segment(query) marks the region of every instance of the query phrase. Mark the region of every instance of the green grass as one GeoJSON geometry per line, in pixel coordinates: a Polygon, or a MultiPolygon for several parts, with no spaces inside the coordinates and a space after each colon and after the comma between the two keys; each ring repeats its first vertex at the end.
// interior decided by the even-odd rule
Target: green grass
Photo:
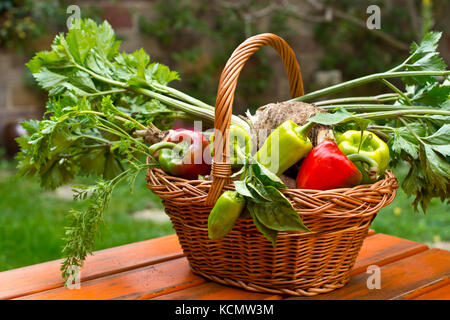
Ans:
{"type": "Polygon", "coordinates": [[[449,206],[441,203],[438,199],[434,199],[428,209],[426,214],[420,213],[414,213],[412,209],[412,199],[407,199],[403,192],[399,192],[394,202],[381,210],[373,222],[371,228],[378,233],[384,233],[420,242],[431,243],[438,241],[450,241],[450,213],[449,206]]]}
{"type": "MultiPolygon", "coordinates": [[[[61,250],[64,244],[62,239],[66,222],[66,215],[70,208],[82,209],[87,203],[61,199],[57,197],[52,193],[41,190],[37,182],[9,175],[5,176],[5,170],[0,169],[0,271],[38,263],[61,258],[61,250]]],[[[96,250],[107,248],[166,235],[174,232],[170,223],[156,223],[149,220],[136,220],[129,213],[151,207],[162,207],[159,199],[146,188],[143,174],[137,180],[134,192],[131,196],[130,191],[125,185],[117,189],[114,193],[108,210],[105,215],[105,222],[101,230],[101,236],[96,243],[96,250]]]]}
{"type": "MultiPolygon", "coordinates": [[[[414,199],[413,197],[407,198],[400,188],[396,198],[392,204],[383,208],[378,214],[370,227],[378,233],[384,233],[420,242],[431,244],[434,242],[446,241],[450,241],[450,206],[435,198],[428,204],[426,215],[421,210],[418,214],[414,212],[412,203],[414,199]]],[[[396,174],[400,184],[407,171],[406,170],[397,170],[396,174]]]]}
{"type": "MultiPolygon", "coordinates": [[[[41,190],[37,182],[22,178],[16,178],[10,164],[0,161],[0,271],[38,263],[60,258],[63,244],[62,239],[66,222],[65,217],[70,208],[82,209],[86,204],[82,202],[75,202],[58,198],[52,193],[41,190]],[[4,175],[9,170],[10,175],[4,175]]],[[[159,199],[147,189],[142,175],[137,180],[134,194],[130,194],[129,189],[125,186],[120,187],[114,192],[110,206],[105,216],[105,222],[101,231],[101,237],[96,244],[96,250],[157,237],[168,234],[174,233],[170,223],[159,224],[146,220],[135,220],[129,213],[150,207],[162,207],[159,199]]],[[[411,204],[413,199],[407,199],[403,193],[399,192],[394,202],[380,211],[371,227],[378,233],[384,233],[416,241],[430,243],[437,241],[450,241],[450,223],[449,206],[436,199],[433,200],[426,215],[414,213],[411,204]]]]}

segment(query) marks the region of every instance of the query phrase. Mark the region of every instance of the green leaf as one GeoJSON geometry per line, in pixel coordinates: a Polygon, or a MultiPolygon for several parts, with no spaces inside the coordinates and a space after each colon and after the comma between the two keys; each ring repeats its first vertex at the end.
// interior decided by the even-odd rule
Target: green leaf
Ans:
{"type": "Polygon", "coordinates": [[[96,149],[86,152],[80,159],[80,173],[83,175],[90,175],[101,176],[105,170],[105,154],[106,150],[102,148],[103,149],[96,149]]]}
{"type": "Polygon", "coordinates": [[[402,132],[400,130],[396,129],[394,132],[393,138],[391,142],[390,141],[392,150],[400,154],[402,150],[403,151],[410,155],[415,159],[419,158],[418,157],[418,150],[419,148],[417,144],[417,141],[413,142],[407,140],[402,136],[402,132]]]}
{"type": "Polygon", "coordinates": [[[20,123],[24,130],[25,129],[27,131],[28,135],[31,135],[38,132],[40,128],[39,123],[41,123],[37,120],[28,120],[20,123]]]}
{"type": "Polygon", "coordinates": [[[41,187],[53,190],[67,182],[73,180],[75,175],[76,170],[71,162],[67,159],[62,158],[58,161],[51,161],[52,165],[48,169],[46,168],[40,171],[40,177],[41,187]]]}
{"type": "Polygon", "coordinates": [[[416,42],[412,43],[411,48],[411,54],[416,54],[416,55],[424,53],[432,52],[436,51],[440,39],[443,33],[439,32],[428,32],[424,37],[419,46],[416,42]]]}
{"type": "Polygon", "coordinates": [[[270,185],[269,187],[266,187],[266,191],[271,200],[257,203],[253,203],[252,207],[255,214],[259,221],[267,228],[279,231],[310,231],[302,222],[300,217],[289,202],[280,191],[270,185]]]}
{"type": "Polygon", "coordinates": [[[113,29],[109,23],[105,20],[97,29],[96,34],[95,32],[96,38],[96,44],[95,48],[98,53],[103,56],[104,59],[110,59],[119,52],[120,41],[116,41],[115,33],[113,29]]]}
{"type": "Polygon", "coordinates": [[[98,29],[96,23],[92,20],[86,19],[88,20],[80,20],[80,28],[71,28],[67,34],[65,40],[70,54],[77,63],[83,65],[86,57],[88,53],[96,44],[96,40],[98,36],[98,29]]]}
{"type": "Polygon", "coordinates": [[[363,119],[358,118],[354,120],[358,124],[360,131],[362,131],[363,132],[368,126],[371,122],[371,120],[369,119],[363,119]]]}
{"type": "Polygon", "coordinates": [[[111,180],[123,171],[122,169],[119,161],[111,151],[110,153],[106,155],[104,167],[103,178],[107,180],[111,180]]]}
{"type": "Polygon", "coordinates": [[[433,192],[430,192],[429,187],[426,182],[421,166],[419,165],[413,165],[404,179],[401,186],[403,190],[407,196],[416,196],[413,204],[414,209],[417,213],[418,209],[418,205],[420,204],[424,212],[425,212],[428,204],[431,199],[433,192]]]}
{"type": "Polygon", "coordinates": [[[450,145],[450,124],[445,124],[437,131],[431,135],[426,137],[422,137],[422,141],[423,140],[431,144],[442,145],[450,145]]]}
{"type": "Polygon", "coordinates": [[[318,113],[315,115],[309,118],[308,121],[309,121],[320,124],[327,125],[332,125],[346,122],[351,121],[356,121],[360,120],[356,118],[352,113],[348,113],[345,109],[340,108],[334,113],[330,113],[324,112],[318,113]]]}
{"type": "Polygon", "coordinates": [[[75,87],[80,89],[86,92],[93,93],[99,92],[98,91],[93,81],[88,73],[79,70],[71,74],[70,79],[71,84],[75,87]]]}
{"type": "Polygon", "coordinates": [[[444,124],[444,125],[431,135],[426,137],[421,137],[422,141],[426,142],[429,147],[435,151],[436,151],[445,156],[449,157],[450,155],[450,124],[444,124]]]}
{"type": "Polygon", "coordinates": [[[90,51],[92,52],[89,52],[86,58],[85,64],[87,68],[91,70],[97,74],[99,74],[109,78],[112,78],[113,74],[113,70],[111,64],[103,57],[95,51],[90,51]]]}
{"type": "Polygon", "coordinates": [[[435,175],[437,177],[436,180],[440,180],[444,182],[442,187],[445,188],[449,181],[448,182],[448,178],[450,178],[450,164],[447,162],[441,157],[433,150],[432,146],[426,145],[424,145],[425,151],[429,164],[429,166],[432,171],[435,175]],[[444,179],[444,177],[447,178],[447,179],[444,179]]]}
{"type": "MultiPolygon", "coordinates": [[[[442,33],[438,32],[429,32],[424,37],[424,38],[420,44],[413,43],[411,47],[411,56],[408,63],[405,68],[406,71],[421,71],[423,70],[434,71],[446,70],[446,65],[442,58],[439,56],[439,52],[436,52],[442,33]]],[[[420,76],[415,77],[406,77],[402,78],[402,81],[409,85],[414,84],[424,85],[437,82],[436,78],[431,76],[420,76]]]]}
{"type": "Polygon", "coordinates": [[[119,54],[115,57],[117,70],[116,75],[122,80],[127,81],[131,77],[137,77],[145,80],[145,75],[147,66],[150,61],[150,57],[145,52],[142,48],[130,54],[124,53],[119,54]]]}
{"type": "Polygon", "coordinates": [[[130,77],[127,82],[127,85],[138,88],[150,88],[150,86],[148,82],[146,82],[146,80],[136,76],[130,76],[130,77]]]}
{"type": "Polygon", "coordinates": [[[144,125],[149,125],[151,122],[161,129],[170,129],[174,120],[179,113],[175,112],[164,104],[158,100],[154,99],[149,100],[140,95],[133,96],[125,95],[118,101],[118,109],[128,115],[131,116],[144,125]]]}
{"type": "Polygon", "coordinates": [[[450,172],[450,164],[443,159],[435,152],[431,146],[425,144],[420,149],[419,155],[423,171],[428,183],[434,187],[446,192],[449,184],[450,172]]]}
{"type": "Polygon", "coordinates": [[[439,57],[439,53],[435,52],[430,52],[425,54],[415,61],[412,65],[408,67],[408,70],[413,71],[425,70],[434,71],[444,70],[446,67],[445,62],[439,57]]]}
{"type": "Polygon", "coordinates": [[[253,198],[253,201],[256,202],[260,202],[271,201],[271,198],[268,196],[264,186],[261,182],[256,182],[255,184],[251,182],[247,182],[247,186],[252,192],[256,197],[253,198]]]}
{"type": "Polygon", "coordinates": [[[234,181],[235,188],[237,192],[243,196],[251,198],[253,198],[253,196],[251,192],[248,189],[245,182],[243,181],[234,181]]]}
{"type": "Polygon", "coordinates": [[[257,228],[263,235],[266,239],[270,241],[273,247],[276,247],[276,243],[278,232],[278,231],[267,228],[264,224],[259,221],[255,212],[254,204],[252,203],[247,203],[247,208],[250,214],[253,219],[253,221],[257,228]]]}
{"type": "Polygon", "coordinates": [[[54,51],[41,51],[36,54],[26,65],[30,71],[34,74],[40,72],[43,66],[50,67],[54,67],[52,68],[58,67],[60,68],[68,64],[66,60],[62,59],[58,53],[54,51]]]}
{"type": "Polygon", "coordinates": [[[250,165],[250,169],[258,180],[265,186],[272,186],[276,188],[286,188],[286,185],[282,182],[280,178],[264,166],[256,161],[250,165]]]}
{"type": "Polygon", "coordinates": [[[450,86],[443,86],[438,83],[434,83],[427,86],[421,87],[417,87],[417,90],[413,94],[411,99],[415,104],[419,104],[427,106],[438,107],[444,105],[449,101],[450,91],[450,86]]]}
{"type": "Polygon", "coordinates": [[[146,68],[150,61],[150,57],[146,54],[144,50],[142,48],[132,54],[131,53],[132,60],[133,58],[133,63],[136,68],[138,77],[145,79],[145,72],[146,68]]]}
{"type": "Polygon", "coordinates": [[[49,91],[49,95],[56,95],[61,93],[65,89],[64,84],[67,80],[66,76],[53,72],[49,70],[45,67],[42,67],[38,73],[32,74],[40,86],[44,89],[49,91]]]}
{"type": "Polygon", "coordinates": [[[170,71],[170,69],[166,66],[159,63],[152,63],[147,69],[145,73],[145,77],[147,81],[150,81],[155,80],[159,83],[165,85],[174,80],[180,80],[178,73],[174,71],[170,71]]]}
{"type": "Polygon", "coordinates": [[[443,155],[443,156],[450,157],[450,145],[448,144],[446,145],[429,145],[432,149],[438,152],[443,155]]]}

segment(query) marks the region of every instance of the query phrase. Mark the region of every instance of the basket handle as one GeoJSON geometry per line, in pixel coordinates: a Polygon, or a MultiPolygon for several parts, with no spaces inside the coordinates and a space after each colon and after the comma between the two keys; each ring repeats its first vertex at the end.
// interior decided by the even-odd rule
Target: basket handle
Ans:
{"type": "Polygon", "coordinates": [[[212,183],[206,199],[206,205],[213,205],[219,197],[226,182],[229,181],[231,174],[231,166],[229,162],[228,149],[229,148],[228,133],[231,121],[233,101],[238,77],[245,63],[258,49],[264,45],[268,45],[274,48],[280,56],[284,64],[289,81],[290,91],[292,98],[304,95],[303,83],[300,68],[294,52],[284,39],[272,33],[265,33],[250,37],[236,48],[227,62],[222,72],[219,83],[215,107],[215,114],[214,127],[215,137],[213,146],[215,151],[211,169],[212,183]]]}

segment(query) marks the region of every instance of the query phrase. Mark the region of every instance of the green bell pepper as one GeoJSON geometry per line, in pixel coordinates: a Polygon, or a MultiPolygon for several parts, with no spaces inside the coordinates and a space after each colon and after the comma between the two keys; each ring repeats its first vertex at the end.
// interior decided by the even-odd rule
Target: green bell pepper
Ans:
{"type": "MultiPolygon", "coordinates": [[[[386,143],[372,132],[365,130],[361,136],[361,131],[349,130],[342,134],[337,138],[338,148],[346,155],[359,154],[364,155],[374,160],[378,165],[379,174],[382,176],[388,165],[390,157],[389,153],[389,149],[386,143]]],[[[373,179],[363,173],[363,179],[362,183],[374,183],[373,179]]],[[[364,171],[360,164],[356,164],[360,170],[364,171]]]]}

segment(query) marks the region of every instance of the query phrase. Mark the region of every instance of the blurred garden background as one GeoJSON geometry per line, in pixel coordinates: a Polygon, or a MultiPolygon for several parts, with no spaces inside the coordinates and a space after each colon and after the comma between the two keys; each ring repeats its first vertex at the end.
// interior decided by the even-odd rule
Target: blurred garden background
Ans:
{"type": "MultiPolygon", "coordinates": [[[[407,56],[410,43],[421,40],[428,30],[443,31],[443,36],[439,49],[446,63],[450,64],[450,3],[446,0],[382,0],[376,1],[346,0],[338,1],[298,0],[254,1],[198,0],[194,1],[170,0],[97,1],[93,0],[0,0],[0,271],[60,258],[66,221],[65,217],[71,208],[82,208],[87,204],[73,201],[70,185],[53,190],[41,190],[38,181],[16,177],[14,155],[17,150],[13,137],[23,133],[17,123],[26,119],[41,119],[45,109],[46,93],[38,88],[24,65],[35,52],[48,49],[56,33],[65,31],[69,5],[77,5],[81,10],[81,17],[108,21],[120,36],[123,51],[131,52],[143,47],[154,61],[160,61],[180,73],[181,79],[174,86],[189,94],[213,105],[221,70],[235,47],[251,35],[264,32],[276,33],[288,41],[294,50],[299,60],[307,92],[360,76],[386,70],[399,63],[407,56]],[[370,30],[366,28],[367,6],[376,3],[381,9],[381,29],[370,30]]],[[[118,188],[114,193],[96,249],[101,249],[169,234],[174,232],[158,198],[147,189],[143,175],[138,178],[133,194],[127,187],[118,188]]],[[[380,211],[372,226],[375,231],[447,248],[450,241],[450,223],[449,206],[436,199],[429,205],[427,213],[414,213],[412,199],[399,192],[394,203],[380,211]]],[[[273,50],[260,50],[247,64],[239,80],[235,104],[235,113],[242,113],[247,109],[254,110],[265,103],[289,99],[287,81],[281,61],[273,50]]],[[[351,95],[374,95],[382,89],[376,84],[359,88],[351,95]]],[[[399,169],[396,173],[400,180],[406,173],[399,169]]],[[[88,178],[80,178],[79,182],[94,183],[88,178]]]]}

